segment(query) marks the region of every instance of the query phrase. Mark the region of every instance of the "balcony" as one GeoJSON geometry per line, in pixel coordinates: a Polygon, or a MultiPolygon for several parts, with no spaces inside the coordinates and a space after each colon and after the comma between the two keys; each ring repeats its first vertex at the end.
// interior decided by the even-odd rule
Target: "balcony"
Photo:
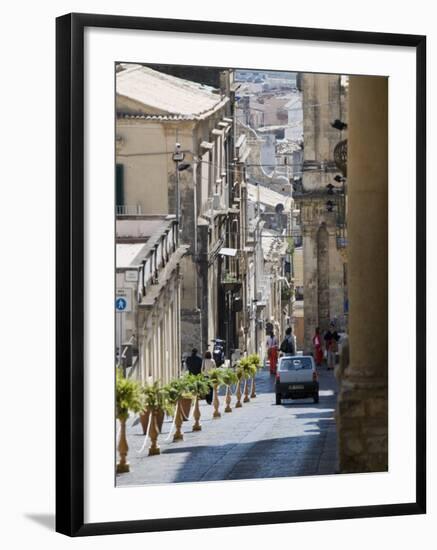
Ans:
{"type": "Polygon", "coordinates": [[[222,276],[221,281],[222,286],[223,286],[225,291],[237,292],[242,286],[242,281],[240,275],[234,272],[225,271],[222,276]]]}
{"type": "Polygon", "coordinates": [[[140,204],[136,204],[138,205],[116,205],[115,210],[116,217],[117,216],[131,216],[142,215],[142,208],[140,204]]]}
{"type": "Polygon", "coordinates": [[[292,286],[287,286],[282,286],[281,291],[281,302],[283,303],[287,303],[291,301],[294,295],[294,290],[292,286]]]}

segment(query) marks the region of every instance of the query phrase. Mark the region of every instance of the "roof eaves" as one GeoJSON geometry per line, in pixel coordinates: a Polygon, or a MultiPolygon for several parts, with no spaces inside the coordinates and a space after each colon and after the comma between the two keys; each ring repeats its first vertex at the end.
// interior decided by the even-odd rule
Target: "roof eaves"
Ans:
{"type": "Polygon", "coordinates": [[[216,112],[225,105],[229,102],[229,97],[224,96],[214,107],[196,115],[193,115],[193,118],[197,120],[203,120],[207,118],[216,112]]]}
{"type": "Polygon", "coordinates": [[[117,117],[123,119],[151,120],[167,121],[182,120],[194,120],[197,118],[193,115],[186,115],[156,114],[143,114],[139,115],[127,113],[117,113],[117,117]]]}

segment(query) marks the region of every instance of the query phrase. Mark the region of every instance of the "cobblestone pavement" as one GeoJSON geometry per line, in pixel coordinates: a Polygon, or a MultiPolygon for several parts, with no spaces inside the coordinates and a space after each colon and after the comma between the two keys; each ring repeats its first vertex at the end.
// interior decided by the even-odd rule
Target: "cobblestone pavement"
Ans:
{"type": "Polygon", "coordinates": [[[332,372],[324,369],[320,372],[320,401],[315,405],[311,399],[283,401],[282,405],[275,405],[274,378],[264,369],[257,374],[257,397],[230,413],[224,413],[223,395],[220,399],[222,418],[212,419],[212,407],[201,401],[202,432],[191,432],[192,420],[183,423],[184,441],[172,442],[172,437],[167,440],[173,421],[169,418],[164,422],[163,431],[158,440],[161,450],[161,455],[147,457],[148,445],[139,453],[145,440],[138,418],[129,419],[128,434],[130,473],[117,475],[116,484],[122,486],[177,482],[185,482],[298,476],[337,473],[336,432],[334,416],[336,400],[336,383],[332,372]]]}

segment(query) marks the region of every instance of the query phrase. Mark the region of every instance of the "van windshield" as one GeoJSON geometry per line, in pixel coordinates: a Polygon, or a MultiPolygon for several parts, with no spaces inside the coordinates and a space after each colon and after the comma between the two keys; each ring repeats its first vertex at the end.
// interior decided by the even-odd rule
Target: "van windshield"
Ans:
{"type": "Polygon", "coordinates": [[[282,359],[280,364],[279,371],[289,371],[305,369],[312,369],[312,362],[311,358],[307,357],[293,357],[287,358],[287,357],[282,359]]]}

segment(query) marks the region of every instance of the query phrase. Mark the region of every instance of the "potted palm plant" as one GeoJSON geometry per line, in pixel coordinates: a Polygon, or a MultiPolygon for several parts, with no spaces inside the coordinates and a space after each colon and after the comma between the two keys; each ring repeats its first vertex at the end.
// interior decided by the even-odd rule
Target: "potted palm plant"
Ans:
{"type": "MultiPolygon", "coordinates": [[[[150,395],[150,399],[144,399],[144,405],[145,405],[144,409],[140,414],[140,420],[142,427],[144,436],[145,434],[146,436],[150,418],[151,413],[151,409],[146,405],[149,400],[153,401],[155,392],[161,389],[161,393],[159,398],[164,405],[163,396],[164,398],[165,389],[159,386],[159,382],[155,382],[153,385],[149,385],[143,386],[142,391],[145,396],[150,395]]],[[[165,405],[164,407],[155,409],[155,415],[156,425],[159,433],[161,433],[165,415],[167,411],[167,407],[165,405]]],[[[171,414],[172,410],[169,406],[169,414],[171,414]]]]}
{"type": "Polygon", "coordinates": [[[175,424],[176,430],[172,441],[178,441],[184,439],[182,428],[182,424],[184,416],[183,408],[182,404],[184,400],[189,400],[189,408],[186,416],[188,419],[192,400],[192,396],[189,392],[186,378],[179,378],[171,381],[165,388],[169,401],[175,408],[175,424]]]}
{"type": "MultiPolygon", "coordinates": [[[[239,367],[241,370],[241,378],[244,379],[244,391],[243,389],[244,396],[243,403],[250,402],[249,391],[248,380],[252,377],[254,372],[254,368],[248,357],[243,357],[239,362],[239,367]]],[[[255,371],[256,373],[256,366],[255,371]]]]}
{"type": "Polygon", "coordinates": [[[117,473],[122,473],[129,472],[130,468],[127,461],[128,447],[126,436],[126,422],[129,416],[130,411],[137,413],[141,411],[143,406],[141,393],[139,384],[132,380],[126,379],[123,375],[121,370],[117,368],[116,375],[116,416],[120,423],[120,433],[118,447],[120,458],[116,468],[117,473]]]}
{"type": "Polygon", "coordinates": [[[230,405],[231,401],[231,387],[233,384],[237,384],[239,380],[237,375],[234,369],[229,367],[222,369],[222,379],[223,383],[226,387],[226,391],[225,400],[226,406],[224,410],[227,413],[233,411],[230,405]]]}
{"type": "Polygon", "coordinates": [[[219,387],[223,384],[222,373],[223,375],[223,369],[219,368],[214,368],[208,371],[209,382],[213,385],[213,405],[214,407],[213,418],[220,418],[221,414],[219,411],[219,406],[220,404],[218,395],[218,391],[219,387]]]}
{"type": "Polygon", "coordinates": [[[251,383],[251,388],[250,397],[255,399],[256,395],[256,383],[255,379],[257,371],[260,369],[261,365],[261,359],[259,355],[254,353],[248,356],[248,359],[253,366],[255,367],[254,371],[254,375],[252,376],[251,383]]]}
{"type": "Polygon", "coordinates": [[[143,387],[144,401],[145,406],[150,415],[150,419],[149,436],[151,440],[151,445],[149,449],[149,456],[160,454],[160,448],[157,442],[159,431],[157,422],[158,418],[163,418],[165,413],[172,414],[173,408],[170,402],[167,390],[157,381],[154,384],[143,387]]]}
{"type": "Polygon", "coordinates": [[[187,380],[189,387],[191,393],[195,401],[193,416],[195,421],[192,428],[193,431],[199,431],[203,428],[200,423],[200,415],[199,401],[207,396],[210,390],[210,386],[208,380],[203,374],[193,375],[187,375],[187,380]]]}
{"type": "Polygon", "coordinates": [[[237,364],[237,366],[235,372],[237,377],[236,396],[237,400],[235,406],[235,408],[240,408],[243,406],[241,400],[242,393],[241,392],[241,381],[244,377],[244,370],[242,366],[241,365],[241,359],[237,364]]]}
{"type": "Polygon", "coordinates": [[[248,360],[258,368],[260,368],[261,363],[261,359],[259,355],[255,353],[248,355],[248,360]]]}
{"type": "Polygon", "coordinates": [[[190,380],[192,375],[187,373],[180,378],[180,383],[183,387],[183,391],[181,396],[179,400],[179,404],[181,408],[182,416],[183,421],[188,421],[190,414],[191,408],[193,403],[194,397],[191,390],[191,384],[190,380]]]}

